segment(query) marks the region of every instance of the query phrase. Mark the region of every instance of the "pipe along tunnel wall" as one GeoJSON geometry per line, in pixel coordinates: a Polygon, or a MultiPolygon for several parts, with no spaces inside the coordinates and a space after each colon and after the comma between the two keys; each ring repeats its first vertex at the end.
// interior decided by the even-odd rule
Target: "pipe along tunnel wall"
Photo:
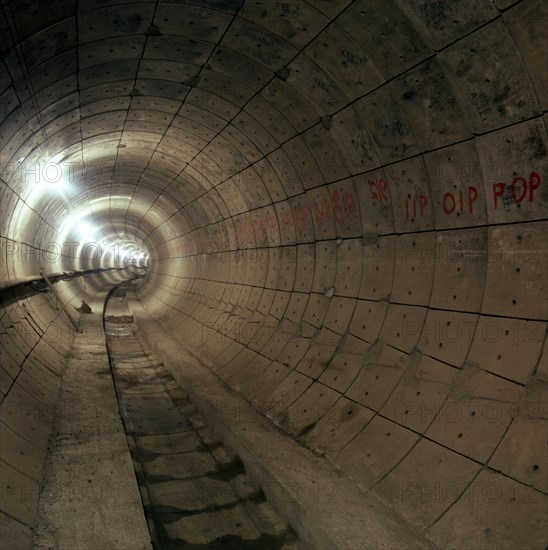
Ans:
{"type": "MultiPolygon", "coordinates": [[[[413,526],[442,548],[542,548],[546,547],[547,436],[546,387],[546,202],[546,3],[541,0],[449,0],[442,2],[369,0],[132,2],[87,0],[3,1],[0,21],[2,41],[1,94],[0,281],[4,284],[40,274],[124,265],[128,255],[150,269],[137,294],[146,313],[289,436],[321,455],[364,492],[384,500],[401,523],[413,526]]],[[[15,532],[23,547],[36,520],[36,503],[62,368],[71,346],[71,330],[50,294],[31,292],[14,300],[6,290],[2,296],[0,347],[2,487],[0,502],[2,540],[15,532]]],[[[103,295],[122,275],[107,273],[56,283],[70,307],[103,295]]]]}

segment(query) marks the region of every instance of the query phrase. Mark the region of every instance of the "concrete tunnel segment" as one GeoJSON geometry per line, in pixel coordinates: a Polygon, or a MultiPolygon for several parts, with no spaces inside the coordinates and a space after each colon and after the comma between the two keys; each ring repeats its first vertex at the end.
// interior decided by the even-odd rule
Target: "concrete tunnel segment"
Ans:
{"type": "MultiPolygon", "coordinates": [[[[71,331],[50,295],[27,289],[14,300],[14,284],[40,274],[124,265],[123,256],[107,252],[112,243],[135,246],[150,271],[138,292],[143,308],[174,338],[183,342],[221,378],[289,435],[324,456],[363,491],[384,499],[402,523],[414,526],[441,548],[545,548],[546,540],[547,449],[546,262],[546,4],[540,0],[489,0],[431,2],[322,0],[293,2],[203,0],[145,2],[80,0],[1,1],[2,64],[0,73],[1,161],[0,215],[2,496],[0,502],[2,529],[26,541],[36,520],[35,489],[41,481],[62,368],[71,347],[71,331]]],[[[121,270],[58,282],[58,290],[71,306],[92,298],[124,278],[121,270]]]]}

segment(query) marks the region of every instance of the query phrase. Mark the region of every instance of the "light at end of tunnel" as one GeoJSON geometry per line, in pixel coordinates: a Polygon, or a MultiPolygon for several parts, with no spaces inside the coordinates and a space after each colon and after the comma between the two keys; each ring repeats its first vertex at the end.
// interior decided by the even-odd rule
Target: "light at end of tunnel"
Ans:
{"type": "Polygon", "coordinates": [[[90,241],[94,240],[94,238],[97,232],[97,227],[91,223],[86,221],[82,221],[77,224],[76,230],[78,237],[83,241],[90,241]]]}
{"type": "Polygon", "coordinates": [[[111,235],[109,238],[103,238],[100,243],[103,251],[102,265],[106,267],[126,267],[130,265],[141,267],[149,266],[149,253],[145,246],[134,240],[127,240],[127,237],[119,236],[114,240],[111,235]]]}

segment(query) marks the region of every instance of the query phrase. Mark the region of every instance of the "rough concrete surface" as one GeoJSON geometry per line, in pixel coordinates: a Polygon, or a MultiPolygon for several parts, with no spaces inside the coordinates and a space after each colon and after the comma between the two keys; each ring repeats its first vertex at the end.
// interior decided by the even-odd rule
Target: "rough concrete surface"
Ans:
{"type": "MultiPolygon", "coordinates": [[[[82,335],[77,334],[63,376],[48,452],[40,498],[39,518],[33,540],[33,548],[41,550],[60,550],[112,548],[130,550],[146,550],[152,548],[133,466],[117,404],[103,334],[102,341],[91,343],[82,335]]],[[[81,318],[81,328],[101,325],[101,314],[91,314],[81,318]]]]}
{"type": "MultiPolygon", "coordinates": [[[[305,475],[300,460],[261,470],[270,446],[253,447],[242,434],[236,403],[255,416],[248,429],[318,463],[305,483],[318,484],[320,471],[340,476],[341,495],[359,509],[361,500],[377,504],[365,526],[359,513],[325,520],[321,503],[268,501],[299,535],[299,544],[343,544],[346,536],[358,550],[370,544],[389,545],[404,532],[439,548],[544,550],[548,544],[548,359],[547,156],[546,2],[542,0],[281,0],[24,0],[2,0],[0,10],[0,539],[1,547],[30,549],[33,532],[43,520],[49,469],[68,481],[61,455],[76,463],[85,456],[113,460],[95,436],[116,437],[114,425],[80,421],[76,429],[90,439],[82,446],[59,440],[56,414],[68,388],[76,390],[82,375],[89,400],[109,384],[108,376],[77,368],[104,352],[104,334],[88,322],[101,317],[105,294],[116,285],[138,276],[129,300],[147,323],[143,335],[169,372],[199,410],[215,386],[229,393],[212,394],[213,409],[199,412],[212,422],[225,448],[240,456],[249,477],[305,475]],[[65,311],[82,324],[77,334],[65,311]],[[94,313],[78,314],[83,300],[94,313]],[[41,273],[55,283],[51,293],[41,273]],[[153,337],[164,334],[165,350],[153,337]],[[383,539],[384,520],[393,526],[383,539]]],[[[77,529],[70,512],[76,505],[87,507],[90,537],[114,536],[108,498],[102,508],[81,500],[50,508],[52,528],[77,529]]],[[[119,482],[91,461],[78,486],[119,482]]],[[[111,317],[130,316],[127,306],[113,299],[111,317]]],[[[131,337],[130,322],[113,328],[119,338],[131,337]]],[[[176,468],[165,457],[157,468],[176,468]]],[[[133,473],[129,454],[123,471],[133,473]]],[[[185,517],[171,527],[184,529],[185,517]]]]}
{"type": "Polygon", "coordinates": [[[123,288],[113,294],[107,310],[107,340],[126,432],[141,492],[145,496],[144,505],[155,548],[223,548],[235,550],[305,550],[308,546],[298,541],[294,534],[272,509],[261,487],[249,478],[238,456],[227,451],[209,428],[205,420],[166,368],[148,348],[129,313],[123,288]]]}

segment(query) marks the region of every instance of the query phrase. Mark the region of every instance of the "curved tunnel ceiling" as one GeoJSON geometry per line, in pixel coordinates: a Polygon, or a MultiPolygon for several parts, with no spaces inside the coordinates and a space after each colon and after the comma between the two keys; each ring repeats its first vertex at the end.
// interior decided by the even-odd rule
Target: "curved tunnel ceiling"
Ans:
{"type": "MultiPolygon", "coordinates": [[[[9,254],[16,245],[36,249],[40,258],[51,243],[63,244],[79,235],[62,229],[77,220],[94,226],[87,240],[138,244],[152,266],[139,295],[151,314],[176,337],[189,333],[188,343],[216,367],[218,375],[260,406],[271,400],[293,407],[313,401],[323,412],[354,415],[333,435],[320,420],[274,418],[284,429],[321,451],[363,488],[383,495],[403,518],[420,526],[440,545],[488,545],[490,521],[507,523],[506,544],[524,543],[537,548],[547,489],[546,465],[544,392],[548,375],[543,347],[546,334],[546,138],[545,3],[540,0],[489,0],[433,2],[321,0],[296,2],[203,0],[142,2],[81,0],[2,1],[1,141],[2,185],[0,226],[3,246],[2,282],[37,274],[37,264],[9,254]],[[458,488],[454,499],[401,498],[401,484],[427,482],[433,469],[437,479],[458,488]],[[496,505],[484,499],[469,505],[472,484],[497,485],[503,495],[496,505]],[[452,418],[442,404],[457,403],[459,412],[471,400],[481,421],[452,418]],[[506,497],[516,486],[529,489],[536,498],[514,510],[506,497]],[[523,430],[523,404],[533,403],[531,427],[523,430]],[[489,406],[501,411],[495,423],[484,417],[489,406]],[[478,528],[471,536],[458,531],[464,521],[478,528]]],[[[51,271],[96,265],[62,253],[51,271]]]]}

